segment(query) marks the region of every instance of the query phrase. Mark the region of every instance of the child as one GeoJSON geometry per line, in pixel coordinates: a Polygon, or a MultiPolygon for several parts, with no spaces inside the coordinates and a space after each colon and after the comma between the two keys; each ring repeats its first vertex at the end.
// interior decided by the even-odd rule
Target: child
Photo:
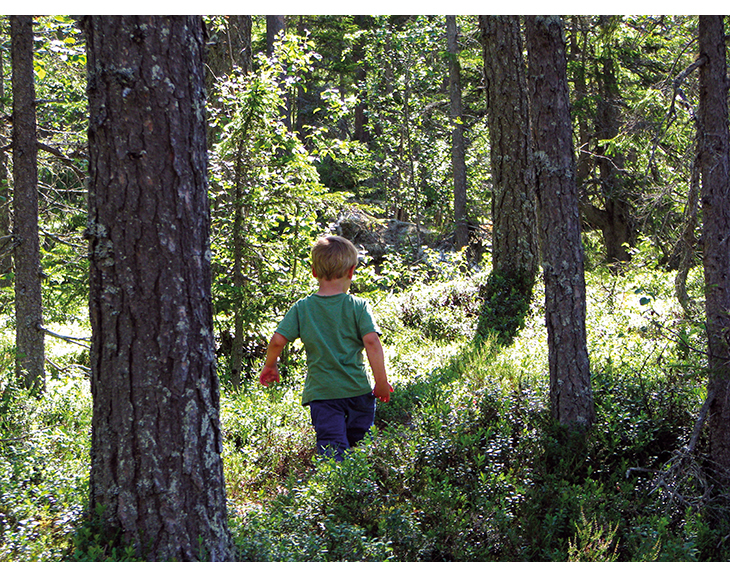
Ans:
{"type": "Polygon", "coordinates": [[[319,291],[296,302],[280,323],[268,346],[265,365],[260,374],[260,383],[266,387],[268,383],[280,381],[277,362],[285,345],[299,337],[303,341],[307,356],[307,375],[302,396],[302,404],[310,407],[312,422],[316,432],[318,453],[332,456],[338,461],[342,460],[345,450],[359,442],[374,424],[375,398],[387,403],[393,390],[388,382],[385,367],[383,350],[379,336],[380,332],[366,300],[348,294],[358,258],[358,251],[351,242],[339,236],[326,236],[318,240],[311,250],[313,275],[318,279],[319,291]],[[366,372],[361,353],[365,348],[375,381],[374,389],[366,372]]]}

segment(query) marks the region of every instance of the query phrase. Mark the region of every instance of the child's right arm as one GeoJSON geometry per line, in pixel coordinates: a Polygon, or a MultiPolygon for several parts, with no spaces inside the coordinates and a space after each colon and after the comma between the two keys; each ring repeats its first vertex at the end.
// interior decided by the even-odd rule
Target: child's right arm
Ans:
{"type": "Polygon", "coordinates": [[[268,346],[265,364],[260,375],[260,384],[267,387],[269,382],[280,382],[279,373],[277,364],[282,352],[288,341],[284,336],[275,332],[268,346]]]}

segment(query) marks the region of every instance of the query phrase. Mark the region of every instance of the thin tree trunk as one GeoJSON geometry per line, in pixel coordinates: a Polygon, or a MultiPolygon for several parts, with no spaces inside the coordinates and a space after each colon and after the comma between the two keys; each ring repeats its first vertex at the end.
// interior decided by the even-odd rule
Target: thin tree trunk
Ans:
{"type": "MultiPolygon", "coordinates": [[[[0,287],[9,287],[12,283],[8,275],[12,270],[11,197],[12,195],[9,182],[8,157],[7,153],[3,150],[0,154],[0,238],[5,238],[5,242],[0,243],[0,251],[4,256],[0,257],[0,287]]],[[[5,83],[3,57],[0,49],[0,115],[5,115],[5,83]]],[[[0,146],[4,149],[7,143],[4,131],[0,142],[0,146]]],[[[4,36],[4,25],[2,32],[4,36]]]]}
{"type": "MultiPolygon", "coordinates": [[[[366,101],[366,91],[364,85],[367,76],[366,69],[364,43],[363,37],[359,37],[352,48],[353,58],[357,65],[355,76],[356,85],[359,96],[355,109],[354,120],[354,139],[360,142],[365,143],[369,142],[370,136],[367,128],[366,101]]],[[[354,24],[361,30],[369,29],[372,25],[373,16],[356,15],[354,18],[354,24]]]]}
{"type": "Polygon", "coordinates": [[[700,56],[706,59],[700,70],[698,121],[699,125],[703,235],[704,245],[703,249],[709,358],[708,397],[712,398],[709,410],[710,452],[712,459],[730,475],[730,340],[730,278],[728,274],[730,266],[730,136],[728,125],[728,91],[723,16],[699,16],[699,44],[700,56]]]}
{"type": "MultiPolygon", "coordinates": [[[[234,211],[233,234],[232,242],[234,259],[233,274],[233,284],[237,294],[241,294],[245,280],[243,275],[244,255],[244,233],[243,228],[247,218],[244,212],[244,149],[255,110],[252,108],[240,133],[237,148],[234,171],[234,188],[232,202],[232,207],[234,211]]],[[[231,385],[234,390],[240,389],[243,360],[244,328],[243,302],[237,298],[234,304],[234,332],[230,363],[231,377],[231,385]]]]}
{"type": "Polygon", "coordinates": [[[465,158],[465,147],[462,102],[460,64],[459,66],[458,31],[455,16],[446,16],[447,32],[447,48],[449,60],[449,78],[450,112],[452,127],[452,154],[455,238],[455,246],[459,250],[468,244],[469,236],[466,211],[467,203],[467,182],[465,158]]]}
{"type": "Polygon", "coordinates": [[[700,311],[695,302],[688,294],[686,284],[688,274],[695,262],[695,247],[697,243],[695,236],[695,232],[698,222],[699,197],[700,193],[699,141],[696,142],[691,169],[690,184],[684,218],[683,229],[674,252],[678,254],[677,263],[677,273],[675,279],[675,295],[686,314],[693,316],[700,311]]]}
{"type": "Polygon", "coordinates": [[[535,136],[535,162],[539,223],[542,244],[545,291],[546,323],[548,335],[551,411],[556,420],[569,428],[584,429],[591,426],[596,418],[591,387],[585,322],[586,298],[578,204],[566,68],[565,45],[561,18],[554,16],[528,16],[526,22],[532,128],[535,136]]]}
{"type": "Polygon", "coordinates": [[[26,388],[44,388],[44,335],[40,327],[43,323],[42,308],[40,252],[38,230],[37,143],[33,56],[33,25],[31,16],[10,16],[11,34],[13,105],[13,160],[14,192],[13,200],[14,218],[13,236],[17,244],[14,255],[15,269],[16,360],[16,372],[26,388]]]}
{"type": "Polygon", "coordinates": [[[147,560],[232,560],[232,548],[227,523],[226,496],[221,455],[222,447],[212,314],[203,54],[204,32],[201,17],[93,16],[83,19],[87,42],[88,69],[90,178],[88,235],[90,243],[90,316],[92,329],[91,380],[93,403],[90,491],[90,510],[99,514],[105,526],[147,560]]]}
{"type": "MultiPolygon", "coordinates": [[[[606,248],[606,259],[609,264],[630,261],[630,255],[626,246],[633,246],[636,242],[632,210],[623,181],[623,172],[625,163],[623,155],[620,151],[610,153],[601,142],[613,140],[619,133],[619,108],[621,97],[615,70],[615,63],[610,47],[606,47],[599,59],[599,71],[598,75],[599,93],[596,117],[596,129],[598,164],[605,216],[603,230],[604,243],[606,248]]],[[[599,21],[601,29],[605,31],[610,25],[610,17],[600,16],[599,21]]]]}

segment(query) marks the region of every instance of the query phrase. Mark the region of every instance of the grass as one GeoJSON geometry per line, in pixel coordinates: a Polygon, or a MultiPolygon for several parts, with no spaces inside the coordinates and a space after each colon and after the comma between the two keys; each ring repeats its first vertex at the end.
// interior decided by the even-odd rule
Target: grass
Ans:
{"type": "MultiPolygon", "coordinates": [[[[300,385],[304,369],[301,355],[294,355],[281,385],[265,389],[250,381],[236,393],[223,386],[221,416],[224,432],[224,460],[231,529],[242,561],[561,561],[576,560],[665,561],[730,559],[728,499],[722,492],[704,493],[709,482],[703,462],[706,440],[702,436],[697,456],[681,457],[704,396],[702,333],[674,304],[672,276],[644,268],[618,278],[598,270],[588,274],[588,335],[598,422],[587,437],[574,437],[549,421],[548,370],[541,287],[538,283],[523,330],[510,346],[503,347],[487,338],[476,344],[473,337],[479,313],[474,299],[486,274],[453,277],[441,274],[404,292],[376,286],[364,286],[382,326],[390,376],[396,390],[390,403],[378,405],[375,434],[340,465],[314,456],[314,437],[307,410],[299,405],[300,385]]],[[[0,560],[59,560],[73,558],[79,540],[94,541],[94,535],[81,522],[87,498],[90,401],[86,382],[70,373],[54,374],[41,400],[6,388],[0,413],[0,560]]],[[[115,558],[101,541],[94,550],[96,559],[115,558]]]]}

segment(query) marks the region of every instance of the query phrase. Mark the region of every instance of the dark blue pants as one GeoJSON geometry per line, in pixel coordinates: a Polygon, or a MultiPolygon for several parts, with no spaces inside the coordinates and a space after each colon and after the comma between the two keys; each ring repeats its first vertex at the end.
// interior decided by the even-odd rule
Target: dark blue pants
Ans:
{"type": "Polygon", "coordinates": [[[340,462],[343,458],[345,450],[353,446],[364,438],[374,423],[376,400],[374,395],[370,393],[350,398],[313,401],[309,403],[312,421],[317,437],[317,449],[319,454],[331,456],[340,462]]]}

